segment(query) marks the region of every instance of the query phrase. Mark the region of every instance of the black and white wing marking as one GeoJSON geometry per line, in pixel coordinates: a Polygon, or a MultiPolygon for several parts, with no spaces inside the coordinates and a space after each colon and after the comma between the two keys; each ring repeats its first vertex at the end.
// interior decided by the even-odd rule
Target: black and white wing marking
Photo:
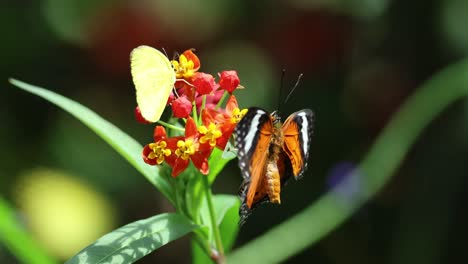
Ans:
{"type": "MultiPolygon", "coordinates": [[[[304,162],[304,170],[306,167],[309,156],[312,136],[313,136],[314,126],[314,113],[309,109],[304,109],[297,112],[294,116],[294,120],[298,125],[300,133],[299,140],[301,148],[301,154],[303,158],[304,162]]],[[[302,170],[301,174],[304,172],[302,170]]]]}
{"type": "Polygon", "coordinates": [[[307,166],[307,161],[309,156],[312,134],[313,136],[314,120],[314,113],[309,109],[303,109],[290,115],[283,126],[284,140],[284,149],[290,160],[295,178],[297,179],[301,177],[307,166]]]}
{"type": "Polygon", "coordinates": [[[254,107],[251,107],[241,121],[237,125],[235,131],[235,146],[237,150],[239,166],[241,170],[244,180],[250,179],[251,169],[251,160],[254,153],[259,140],[261,128],[263,127],[266,122],[271,122],[269,113],[262,109],[254,107]]]}

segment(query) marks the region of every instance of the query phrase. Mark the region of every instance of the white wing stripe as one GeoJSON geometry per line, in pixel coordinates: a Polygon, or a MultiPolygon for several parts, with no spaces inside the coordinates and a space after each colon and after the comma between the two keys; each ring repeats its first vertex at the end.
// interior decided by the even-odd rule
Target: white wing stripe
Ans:
{"type": "Polygon", "coordinates": [[[244,153],[248,153],[251,147],[252,147],[253,141],[255,136],[258,131],[259,120],[262,115],[262,111],[257,111],[255,116],[252,120],[251,126],[249,131],[245,138],[244,153]]]}
{"type": "Polygon", "coordinates": [[[305,156],[307,156],[308,144],[309,139],[308,136],[308,121],[306,116],[306,112],[302,112],[298,114],[299,118],[300,116],[302,120],[301,129],[301,134],[303,141],[303,152],[305,156]]]}

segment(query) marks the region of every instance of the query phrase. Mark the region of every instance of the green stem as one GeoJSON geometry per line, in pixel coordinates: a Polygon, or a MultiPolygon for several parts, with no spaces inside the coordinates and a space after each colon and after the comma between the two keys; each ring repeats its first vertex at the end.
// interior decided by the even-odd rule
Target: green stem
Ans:
{"type": "Polygon", "coordinates": [[[211,248],[209,244],[201,235],[196,232],[194,232],[193,235],[194,240],[203,251],[209,256],[210,256],[211,252],[211,248]]]}
{"type": "Polygon", "coordinates": [[[212,228],[212,230],[214,237],[216,245],[216,248],[218,252],[219,256],[217,263],[224,263],[224,251],[223,247],[220,233],[219,228],[216,221],[216,217],[213,203],[213,199],[210,186],[208,181],[208,177],[202,175],[204,187],[206,192],[206,196],[212,228]]]}
{"type": "Polygon", "coordinates": [[[261,263],[280,262],[297,253],[319,240],[338,227],[386,184],[400,164],[412,145],[423,130],[441,111],[456,100],[468,95],[468,58],[461,62],[448,67],[437,74],[420,88],[407,100],[381,134],[369,151],[356,171],[348,177],[358,178],[362,191],[358,194],[348,197],[339,192],[339,186],[321,197],[321,198],[301,212],[235,251],[227,257],[228,263],[261,263]]]}
{"type": "Polygon", "coordinates": [[[23,229],[18,223],[13,210],[4,199],[0,197],[0,242],[4,244],[18,259],[21,263],[40,264],[51,264],[56,262],[48,256],[40,247],[23,229]]]}
{"type": "Polygon", "coordinates": [[[156,122],[168,128],[176,130],[183,132],[186,131],[183,128],[179,127],[176,126],[160,120],[156,122]]]}
{"type": "Polygon", "coordinates": [[[179,179],[175,178],[177,179],[173,179],[173,185],[175,192],[175,205],[178,213],[179,213],[185,216],[190,219],[190,214],[187,213],[186,206],[184,202],[183,195],[183,191],[181,191],[179,186],[180,184],[179,179]]]}
{"type": "Polygon", "coordinates": [[[200,120],[197,121],[199,122],[197,123],[202,124],[202,120],[201,113],[204,108],[205,110],[207,96],[205,95],[203,95],[202,100],[202,104],[200,110],[200,120]]]}
{"type": "Polygon", "coordinates": [[[197,127],[199,125],[198,122],[198,117],[196,103],[195,101],[191,104],[193,104],[193,108],[192,113],[194,121],[197,123],[197,127]]]}
{"type": "Polygon", "coordinates": [[[225,91],[222,96],[222,97],[216,106],[216,109],[220,108],[224,101],[228,95],[229,93],[226,91],[225,91]]]}
{"type": "Polygon", "coordinates": [[[204,95],[203,94],[202,103],[201,109],[205,109],[207,97],[208,96],[204,95]]]}

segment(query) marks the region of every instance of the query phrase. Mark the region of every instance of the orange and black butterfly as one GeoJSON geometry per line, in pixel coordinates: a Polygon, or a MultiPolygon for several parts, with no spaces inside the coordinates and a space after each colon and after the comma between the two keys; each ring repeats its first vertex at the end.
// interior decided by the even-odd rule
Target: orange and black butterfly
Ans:
{"type": "Polygon", "coordinates": [[[239,193],[242,203],[240,209],[240,224],[242,225],[253,209],[260,204],[266,202],[280,204],[280,189],[292,175],[296,179],[301,177],[306,168],[313,128],[313,122],[314,116],[312,111],[308,109],[301,110],[290,115],[283,124],[276,113],[271,114],[260,108],[252,107],[238,124],[235,130],[235,145],[238,152],[239,166],[242,172],[243,180],[239,193]]]}

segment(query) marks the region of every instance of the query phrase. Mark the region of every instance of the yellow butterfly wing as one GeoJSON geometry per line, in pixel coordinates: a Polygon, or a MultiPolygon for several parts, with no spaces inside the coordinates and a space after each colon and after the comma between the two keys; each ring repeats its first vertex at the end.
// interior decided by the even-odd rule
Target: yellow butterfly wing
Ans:
{"type": "Polygon", "coordinates": [[[144,45],[136,48],[130,53],[131,68],[131,72],[136,91],[137,103],[143,117],[148,121],[155,122],[159,120],[164,110],[171,91],[176,80],[176,76],[173,68],[168,58],[162,53],[156,49],[144,45]]]}

